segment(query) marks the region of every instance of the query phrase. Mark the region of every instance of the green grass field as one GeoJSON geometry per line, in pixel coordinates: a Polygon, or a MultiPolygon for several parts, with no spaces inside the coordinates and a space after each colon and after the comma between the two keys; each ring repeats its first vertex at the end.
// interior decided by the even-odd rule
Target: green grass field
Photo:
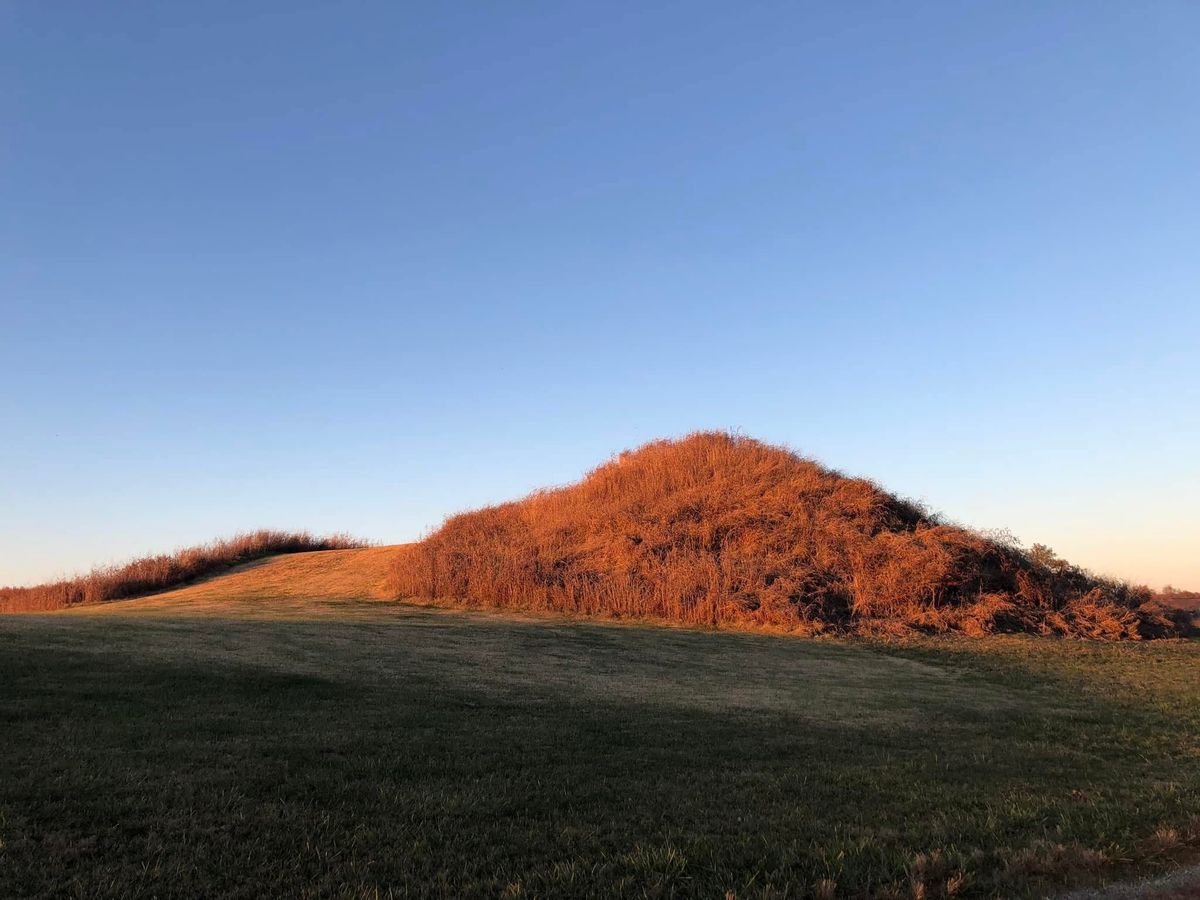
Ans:
{"type": "Polygon", "coordinates": [[[891,647],[863,643],[522,618],[371,602],[168,604],[134,602],[59,614],[0,618],[0,897],[555,897],[1042,896],[1059,888],[1165,869],[1195,850],[1200,794],[1200,643],[1096,645],[1030,639],[950,640],[891,647]]]}

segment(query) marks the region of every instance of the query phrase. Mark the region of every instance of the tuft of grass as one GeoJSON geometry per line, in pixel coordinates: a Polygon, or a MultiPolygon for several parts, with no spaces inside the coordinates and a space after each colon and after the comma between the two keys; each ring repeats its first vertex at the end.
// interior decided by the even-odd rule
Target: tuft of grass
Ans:
{"type": "Polygon", "coordinates": [[[306,532],[292,532],[262,529],[163,554],[146,556],[127,563],[96,568],[84,575],[32,587],[0,587],[0,613],[56,610],[78,605],[135,597],[175,587],[247,562],[277,554],[365,547],[365,543],[344,534],[315,537],[306,532]]]}
{"type": "Polygon", "coordinates": [[[452,600],[487,606],[616,618],[646,618],[687,624],[884,635],[949,632],[978,636],[998,632],[1026,632],[1100,639],[1132,639],[1178,634],[1186,628],[1183,616],[1151,603],[1150,590],[1095,577],[1036,545],[1027,552],[1013,542],[946,523],[916,503],[896,497],[868,480],[847,477],[781,448],[726,433],[698,433],[677,441],[658,441],[622,454],[571,486],[536,492],[525,499],[454,516],[429,537],[399,554],[394,577],[395,596],[452,600]]]}

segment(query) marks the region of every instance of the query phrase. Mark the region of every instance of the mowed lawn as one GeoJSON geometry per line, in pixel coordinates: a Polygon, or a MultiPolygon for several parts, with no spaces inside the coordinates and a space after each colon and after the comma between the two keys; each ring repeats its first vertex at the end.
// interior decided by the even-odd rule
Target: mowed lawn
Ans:
{"type": "Polygon", "coordinates": [[[1200,796],[1200,644],[1191,641],[1118,646],[1025,639],[921,642],[904,646],[499,616],[371,601],[213,600],[135,601],[59,614],[0,617],[0,897],[558,897],[1041,896],[1066,886],[1166,869],[1195,849],[1200,796]]]}

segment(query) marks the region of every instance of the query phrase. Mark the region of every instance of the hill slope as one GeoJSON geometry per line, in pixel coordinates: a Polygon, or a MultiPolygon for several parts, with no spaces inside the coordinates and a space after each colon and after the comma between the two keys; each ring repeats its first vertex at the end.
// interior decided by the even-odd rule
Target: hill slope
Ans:
{"type": "Polygon", "coordinates": [[[275,613],[285,613],[289,603],[302,603],[305,609],[311,609],[314,602],[389,599],[388,581],[400,547],[389,546],[290,553],[250,562],[208,579],[179,588],[120,603],[78,607],[82,611],[114,610],[124,613],[143,611],[216,612],[261,603],[275,613]]]}
{"type": "Polygon", "coordinates": [[[1052,556],[1035,557],[1014,546],[941,521],[916,504],[893,496],[867,480],[846,477],[780,448],[725,433],[701,433],[676,441],[659,441],[620,455],[572,486],[538,492],[525,499],[451,517],[430,538],[401,552],[393,582],[398,596],[453,598],[487,605],[616,617],[645,617],[696,624],[773,627],[808,632],[960,631],[971,634],[1018,631],[1117,639],[1167,635],[1179,627],[1142,589],[1097,578],[1052,556]]]}
{"type": "Polygon", "coordinates": [[[129,598],[166,590],[217,574],[246,563],[279,554],[365,547],[364,543],[345,535],[313,536],[306,532],[289,532],[264,529],[177,550],[172,553],[146,556],[120,565],[100,566],[83,575],[29,587],[0,587],[0,612],[43,611],[129,598]]]}

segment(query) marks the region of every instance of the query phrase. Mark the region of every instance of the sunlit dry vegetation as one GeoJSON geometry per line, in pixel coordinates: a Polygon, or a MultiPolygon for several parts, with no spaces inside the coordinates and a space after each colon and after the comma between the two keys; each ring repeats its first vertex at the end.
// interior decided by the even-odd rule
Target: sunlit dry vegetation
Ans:
{"type": "Polygon", "coordinates": [[[306,532],[258,530],[165,554],[151,555],[124,564],[99,567],[83,575],[32,587],[0,587],[0,612],[47,611],[78,605],[134,597],[177,586],[246,562],[277,554],[362,547],[364,543],[342,534],[315,537],[306,532]]]}
{"type": "Polygon", "coordinates": [[[893,496],[870,481],[845,476],[781,448],[726,433],[699,433],[677,441],[658,441],[620,455],[572,486],[537,492],[525,499],[451,517],[439,530],[399,555],[394,586],[397,596],[456,600],[483,605],[619,618],[648,618],[693,624],[768,627],[810,633],[1025,632],[1105,639],[1134,639],[1179,633],[1184,618],[1152,602],[1150,590],[1094,576],[1061,560],[1043,546],[1028,552],[1013,542],[946,523],[918,503],[893,496]]]}
{"type": "Polygon", "coordinates": [[[1200,613],[1200,591],[1192,591],[1177,588],[1171,585],[1166,585],[1154,595],[1156,600],[1166,606],[1200,613]]]}

